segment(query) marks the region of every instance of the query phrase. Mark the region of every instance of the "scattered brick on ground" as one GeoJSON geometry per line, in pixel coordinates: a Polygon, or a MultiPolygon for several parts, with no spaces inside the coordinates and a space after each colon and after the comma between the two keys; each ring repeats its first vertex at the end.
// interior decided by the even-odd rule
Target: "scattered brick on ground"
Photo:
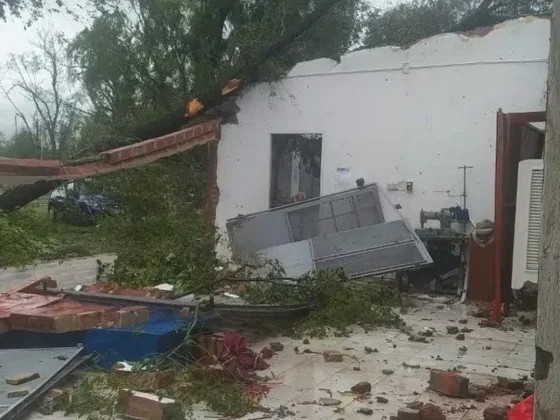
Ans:
{"type": "Polygon", "coordinates": [[[445,395],[456,398],[465,398],[469,396],[469,379],[454,372],[438,370],[432,370],[431,373],[429,383],[430,389],[445,395]]]}

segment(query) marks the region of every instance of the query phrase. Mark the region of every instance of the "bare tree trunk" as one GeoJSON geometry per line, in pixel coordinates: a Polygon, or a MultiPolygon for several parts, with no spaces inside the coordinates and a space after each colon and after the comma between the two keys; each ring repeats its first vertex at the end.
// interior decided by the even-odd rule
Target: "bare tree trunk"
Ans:
{"type": "Polygon", "coordinates": [[[535,376],[536,385],[534,420],[553,420],[558,418],[560,411],[560,329],[558,325],[560,317],[560,168],[560,0],[555,0],[553,17],[551,21],[552,33],[549,66],[547,121],[547,127],[544,164],[545,168],[541,249],[538,285],[538,309],[535,376]]]}

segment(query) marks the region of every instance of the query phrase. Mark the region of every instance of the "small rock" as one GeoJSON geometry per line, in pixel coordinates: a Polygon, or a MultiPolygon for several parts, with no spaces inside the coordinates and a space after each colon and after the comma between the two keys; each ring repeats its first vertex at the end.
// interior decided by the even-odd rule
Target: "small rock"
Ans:
{"type": "Polygon", "coordinates": [[[296,347],[294,347],[294,352],[297,354],[299,354],[299,349],[296,345],[296,347]]]}
{"type": "Polygon", "coordinates": [[[504,388],[506,388],[512,390],[519,390],[523,389],[525,385],[523,380],[519,379],[511,379],[503,377],[498,376],[498,385],[504,388]]]}
{"type": "Polygon", "coordinates": [[[459,319],[459,324],[468,324],[468,319],[461,319],[460,321],[459,319]]]}
{"type": "Polygon", "coordinates": [[[447,326],[447,333],[450,334],[457,334],[459,331],[459,327],[457,326],[447,326]]]}
{"type": "Polygon", "coordinates": [[[373,415],[373,410],[370,408],[362,407],[357,410],[358,413],[360,414],[369,415],[367,416],[373,415]]]}
{"type": "Polygon", "coordinates": [[[439,355],[437,355],[436,360],[437,361],[443,361],[444,359],[439,355]]]}
{"type": "Polygon", "coordinates": [[[320,398],[318,402],[319,405],[322,406],[337,406],[341,404],[342,402],[339,400],[331,398],[320,398]]]}
{"type": "Polygon", "coordinates": [[[365,346],[364,349],[365,353],[370,354],[374,352],[374,349],[368,346],[365,346]]]}
{"type": "Polygon", "coordinates": [[[314,400],[312,401],[308,400],[304,400],[306,401],[301,402],[301,405],[314,405],[318,403],[314,400]]]}
{"type": "Polygon", "coordinates": [[[523,398],[519,396],[512,398],[511,402],[510,403],[514,405],[515,405],[519,403],[523,400],[523,398]]]}
{"type": "Polygon", "coordinates": [[[479,321],[479,326],[485,328],[495,328],[499,327],[499,324],[496,323],[487,319],[486,319],[479,321]]]}
{"type": "Polygon", "coordinates": [[[309,345],[310,343],[311,342],[307,339],[304,339],[303,342],[304,345],[309,345]]]}
{"type": "Polygon", "coordinates": [[[273,357],[274,353],[274,352],[270,347],[266,347],[261,350],[262,357],[265,359],[269,359],[273,357]]]}
{"type": "Polygon", "coordinates": [[[371,383],[370,383],[366,381],[362,381],[352,386],[351,391],[356,394],[364,394],[370,392],[372,388],[371,383]]]}
{"type": "Polygon", "coordinates": [[[397,420],[419,420],[419,417],[420,411],[416,409],[406,408],[402,408],[398,410],[397,420]]]}
{"type": "Polygon", "coordinates": [[[381,396],[377,396],[376,399],[377,402],[380,403],[385,404],[389,402],[390,401],[386,398],[381,396]]]}
{"type": "Polygon", "coordinates": [[[409,341],[421,343],[428,343],[427,337],[416,334],[411,334],[409,337],[409,341]]]}
{"type": "Polygon", "coordinates": [[[10,391],[7,394],[7,398],[17,398],[27,396],[29,393],[29,389],[20,389],[22,390],[10,391]]]}
{"type": "Polygon", "coordinates": [[[492,347],[490,346],[485,346],[485,348],[483,349],[488,350],[492,350],[492,347]]]}
{"type": "Polygon", "coordinates": [[[463,333],[470,333],[474,331],[475,330],[465,327],[461,329],[460,332],[463,333]]]}
{"type": "Polygon", "coordinates": [[[430,329],[426,329],[426,330],[419,332],[418,335],[425,337],[432,337],[434,332],[434,331],[430,329]]]}
{"type": "Polygon", "coordinates": [[[324,351],[323,354],[324,360],[327,362],[342,362],[343,360],[343,356],[340,352],[334,351],[324,351]]]}
{"type": "Polygon", "coordinates": [[[484,410],[483,416],[484,420],[507,420],[508,407],[504,407],[494,406],[488,408],[484,410]]]}
{"type": "Polygon", "coordinates": [[[420,365],[412,365],[405,362],[402,363],[403,367],[411,369],[420,369],[420,365]]]}
{"type": "Polygon", "coordinates": [[[278,342],[272,342],[268,344],[270,345],[269,346],[273,351],[278,352],[282,351],[284,349],[284,345],[282,343],[278,342]]]}
{"type": "Polygon", "coordinates": [[[427,403],[422,406],[419,411],[419,420],[446,420],[446,417],[440,407],[430,403],[427,403]]]}
{"type": "Polygon", "coordinates": [[[436,309],[441,310],[445,308],[445,305],[438,305],[437,304],[436,309]]]}
{"type": "Polygon", "coordinates": [[[424,404],[423,402],[419,401],[413,401],[415,402],[408,403],[406,406],[406,407],[411,409],[420,410],[424,404]]]}
{"type": "Polygon", "coordinates": [[[463,346],[459,348],[459,352],[464,353],[466,353],[468,349],[467,348],[466,346],[463,346]]]}
{"type": "Polygon", "coordinates": [[[465,334],[463,333],[461,333],[456,336],[456,340],[463,341],[465,340],[465,334]]]}
{"type": "Polygon", "coordinates": [[[353,369],[355,371],[361,371],[361,367],[357,366],[354,366],[353,369]]]}
{"type": "Polygon", "coordinates": [[[395,372],[393,370],[389,369],[383,369],[382,372],[384,375],[391,375],[395,372]]]}
{"type": "Polygon", "coordinates": [[[533,393],[534,393],[535,389],[535,382],[536,381],[532,380],[526,383],[524,388],[526,392],[533,393]]]}

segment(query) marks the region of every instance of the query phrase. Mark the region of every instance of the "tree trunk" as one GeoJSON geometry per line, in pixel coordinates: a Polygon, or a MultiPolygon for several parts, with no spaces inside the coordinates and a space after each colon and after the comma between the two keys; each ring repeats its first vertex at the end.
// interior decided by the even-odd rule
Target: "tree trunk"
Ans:
{"type": "Polygon", "coordinates": [[[560,253],[560,87],[560,0],[555,0],[553,17],[551,21],[552,33],[549,66],[547,121],[547,128],[544,161],[545,174],[544,181],[542,231],[538,287],[538,308],[535,375],[536,385],[534,420],[553,420],[558,418],[560,411],[559,385],[560,381],[560,329],[558,325],[560,318],[560,273],[559,269],[560,253]]]}
{"type": "Polygon", "coordinates": [[[20,185],[9,189],[0,195],[0,212],[10,213],[18,209],[48,193],[60,185],[62,181],[39,181],[33,184],[20,185]]]}

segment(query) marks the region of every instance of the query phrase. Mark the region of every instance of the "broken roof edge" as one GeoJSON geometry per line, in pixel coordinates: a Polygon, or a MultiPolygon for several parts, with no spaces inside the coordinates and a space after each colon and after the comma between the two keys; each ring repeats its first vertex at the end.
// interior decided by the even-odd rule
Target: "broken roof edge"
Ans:
{"type": "MultiPolygon", "coordinates": [[[[462,65],[486,61],[507,63],[508,59],[503,54],[513,55],[515,51],[506,51],[498,45],[495,46],[495,53],[490,55],[486,52],[482,52],[479,57],[472,53],[472,46],[481,43],[486,43],[490,46],[497,43],[504,34],[519,36],[520,29],[547,34],[545,39],[549,39],[550,29],[550,18],[529,16],[503,22],[492,26],[478,28],[465,32],[446,32],[422,39],[407,48],[402,48],[398,46],[383,46],[371,48],[364,48],[342,55],[339,63],[329,58],[321,58],[297,63],[286,75],[284,79],[359,72],[371,72],[387,70],[402,70],[407,63],[411,68],[415,65],[424,66],[441,66],[443,62],[446,66],[451,64],[462,65]],[[471,61],[457,60],[461,55],[461,50],[466,50],[471,61]],[[449,42],[448,46],[443,46],[442,42],[449,42]],[[382,67],[377,63],[383,63],[382,67]]],[[[548,60],[548,43],[543,49],[532,49],[523,54],[523,61],[539,61],[548,60]]]]}
{"type": "Polygon", "coordinates": [[[47,181],[79,179],[136,167],[169,156],[186,151],[199,145],[205,144],[220,138],[220,119],[215,119],[162,136],[103,152],[89,159],[82,159],[83,163],[76,165],[66,165],[62,162],[57,160],[17,159],[8,159],[0,158],[0,185],[13,185],[28,184],[43,180],[47,181]]]}

